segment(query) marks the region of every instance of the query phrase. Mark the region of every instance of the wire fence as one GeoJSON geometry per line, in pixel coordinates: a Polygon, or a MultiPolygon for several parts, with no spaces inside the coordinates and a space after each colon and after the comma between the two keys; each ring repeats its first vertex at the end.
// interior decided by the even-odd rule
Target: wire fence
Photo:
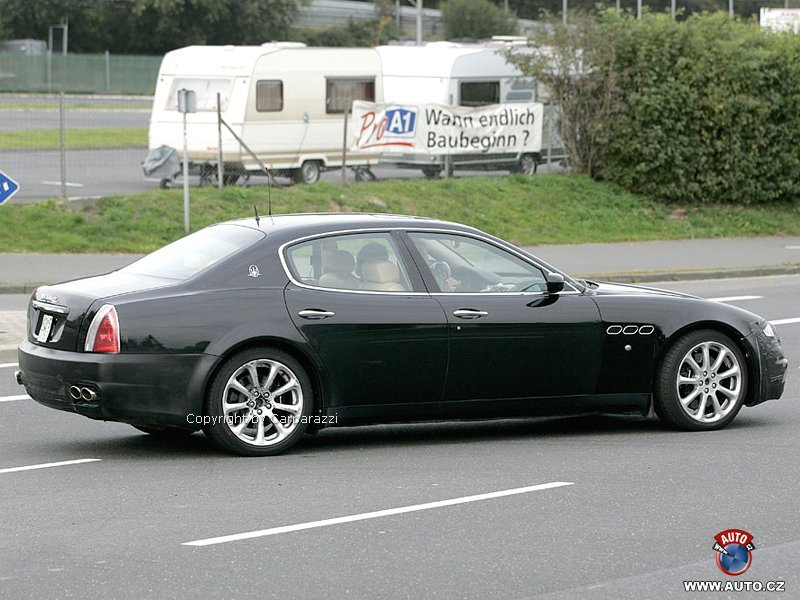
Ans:
{"type": "Polygon", "coordinates": [[[20,184],[20,189],[13,202],[27,202],[55,197],[76,198],[104,196],[144,191],[153,185],[143,182],[141,164],[147,154],[147,135],[152,98],[131,96],[96,96],[66,95],[56,94],[0,94],[0,170],[20,184]]]}
{"type": "Polygon", "coordinates": [[[103,54],[74,54],[46,53],[38,55],[28,55],[10,52],[0,52],[0,92],[57,92],[62,90],[69,93],[134,94],[153,95],[162,56],[113,55],[107,52],[103,54]]]}
{"type": "MultiPolygon", "coordinates": [[[[139,193],[157,189],[163,184],[164,176],[144,176],[143,164],[148,155],[148,130],[153,97],[141,96],[53,94],[8,94],[0,94],[0,170],[18,182],[21,188],[14,199],[15,204],[59,197],[72,200],[139,193]]],[[[546,103],[543,124],[542,166],[558,168],[565,159],[558,133],[558,111],[556,106],[546,103]]],[[[232,156],[223,156],[223,185],[265,185],[267,180],[260,171],[245,170],[232,156]]],[[[206,164],[194,164],[190,180],[191,186],[219,184],[218,160],[206,164]]],[[[377,178],[423,177],[422,171],[397,168],[390,164],[379,164],[374,169],[377,178]]],[[[343,180],[340,170],[323,173],[323,179],[335,183],[343,180]]],[[[364,180],[364,172],[349,168],[345,174],[348,180],[364,180]]],[[[168,185],[181,186],[182,177],[170,178],[168,185]]],[[[278,178],[278,184],[290,184],[292,179],[278,178]]],[[[175,148],[179,160],[182,155],[182,148],[175,148]]],[[[469,171],[456,170],[457,176],[469,171]]],[[[187,132],[192,139],[191,125],[187,132]]]]}

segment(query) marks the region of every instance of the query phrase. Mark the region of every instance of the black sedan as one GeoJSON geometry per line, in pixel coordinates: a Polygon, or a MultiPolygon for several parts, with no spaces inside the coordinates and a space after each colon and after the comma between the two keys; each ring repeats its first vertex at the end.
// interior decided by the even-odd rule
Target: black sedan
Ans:
{"type": "Polygon", "coordinates": [[[667,291],[575,279],[502,240],[461,224],[388,215],[317,214],[243,219],[212,226],[181,239],[114,273],[37,289],[28,306],[28,338],[20,344],[18,380],[34,400],[46,406],[98,419],[124,422],[153,435],[178,436],[202,429],[217,446],[242,455],[271,455],[287,450],[303,435],[327,426],[432,419],[476,419],[534,415],[605,413],[657,415],[674,428],[711,431],[728,425],[744,405],[753,406],[782,395],[787,364],[776,333],[765,319],[739,308],[667,291]]]}

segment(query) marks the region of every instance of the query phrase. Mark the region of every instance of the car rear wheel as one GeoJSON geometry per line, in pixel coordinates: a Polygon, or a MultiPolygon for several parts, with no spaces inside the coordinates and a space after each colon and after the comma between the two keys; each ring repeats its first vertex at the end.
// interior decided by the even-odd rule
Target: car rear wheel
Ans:
{"type": "Polygon", "coordinates": [[[669,349],[662,362],[655,386],[655,409],[660,418],[672,426],[687,431],[711,430],[723,428],[733,420],[743,405],[747,389],[747,372],[745,359],[737,345],[727,336],[714,330],[701,330],[684,335],[669,349]]]}
{"type": "Polygon", "coordinates": [[[313,403],[312,388],[308,376],[300,364],[286,353],[271,348],[256,348],[236,354],[226,361],[212,381],[205,404],[204,416],[208,422],[204,427],[205,434],[219,447],[243,456],[266,456],[282,453],[293,445],[304,435],[313,403]]]}

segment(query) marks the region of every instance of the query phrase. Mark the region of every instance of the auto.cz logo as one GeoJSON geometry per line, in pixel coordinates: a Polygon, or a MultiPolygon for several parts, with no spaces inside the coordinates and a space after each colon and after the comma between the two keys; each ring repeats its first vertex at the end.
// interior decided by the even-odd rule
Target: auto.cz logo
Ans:
{"type": "Polygon", "coordinates": [[[735,529],[721,531],[714,538],[715,542],[713,548],[716,553],[716,560],[718,568],[728,576],[739,576],[746,572],[752,564],[752,552],[755,548],[752,535],[746,531],[735,529]]]}

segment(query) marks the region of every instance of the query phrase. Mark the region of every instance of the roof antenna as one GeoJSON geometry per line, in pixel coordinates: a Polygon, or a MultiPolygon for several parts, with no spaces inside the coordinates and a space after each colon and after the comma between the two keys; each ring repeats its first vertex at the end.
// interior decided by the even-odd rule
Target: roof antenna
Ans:
{"type": "Polygon", "coordinates": [[[255,203],[254,202],[253,206],[255,214],[256,225],[260,227],[260,219],[258,211],[255,203]]]}

